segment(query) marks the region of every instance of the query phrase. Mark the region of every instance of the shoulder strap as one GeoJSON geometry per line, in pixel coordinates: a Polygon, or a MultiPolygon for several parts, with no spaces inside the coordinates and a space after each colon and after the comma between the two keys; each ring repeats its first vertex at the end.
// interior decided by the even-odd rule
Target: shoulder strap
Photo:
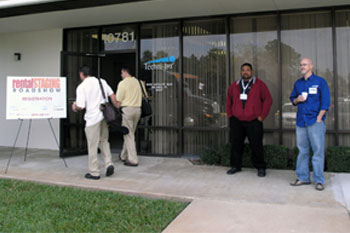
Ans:
{"type": "Polygon", "coordinates": [[[103,98],[104,98],[106,103],[108,102],[106,98],[106,97],[103,87],[102,83],[100,78],[98,76],[97,80],[98,79],[102,94],[103,98]]]}
{"type": "Polygon", "coordinates": [[[140,80],[138,79],[140,85],[143,95],[143,97],[147,98],[145,97],[147,97],[144,90],[143,86],[140,80]]]}

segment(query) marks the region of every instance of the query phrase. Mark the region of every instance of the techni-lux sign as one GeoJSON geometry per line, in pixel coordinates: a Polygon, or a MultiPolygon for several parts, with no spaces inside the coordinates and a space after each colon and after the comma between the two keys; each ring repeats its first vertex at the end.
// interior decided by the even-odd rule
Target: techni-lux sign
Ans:
{"type": "Polygon", "coordinates": [[[166,57],[154,60],[149,61],[145,63],[144,62],[145,70],[172,70],[176,60],[176,57],[174,56],[168,56],[170,57],[166,57]]]}

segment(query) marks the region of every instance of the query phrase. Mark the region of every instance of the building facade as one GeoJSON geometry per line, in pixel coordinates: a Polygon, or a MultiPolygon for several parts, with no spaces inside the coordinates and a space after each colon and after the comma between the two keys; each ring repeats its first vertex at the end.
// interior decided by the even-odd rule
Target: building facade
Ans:
{"type": "MultiPolygon", "coordinates": [[[[314,61],[315,73],[327,80],[331,93],[331,107],[327,115],[327,126],[326,145],[350,145],[350,5],[343,5],[341,1],[324,6],[322,2],[318,5],[301,9],[292,9],[258,10],[255,5],[244,11],[221,14],[215,11],[209,16],[200,15],[192,4],[185,12],[191,12],[174,18],[163,16],[154,20],[145,15],[145,20],[119,20],[77,26],[73,23],[64,27],[38,31],[20,32],[7,32],[0,35],[2,50],[9,54],[19,44],[28,50],[31,45],[30,41],[20,42],[17,36],[27,37],[38,36],[37,40],[33,39],[33,56],[42,61],[34,65],[27,64],[19,71],[15,64],[8,64],[1,73],[1,83],[9,74],[48,75],[58,75],[67,77],[68,106],[75,100],[75,88],[79,83],[78,68],[83,65],[91,65],[95,74],[107,80],[115,91],[120,78],[120,67],[126,65],[130,67],[135,76],[145,81],[152,101],[153,115],[141,120],[137,135],[138,152],[142,154],[155,154],[173,156],[196,154],[204,147],[217,147],[228,142],[228,124],[225,108],[225,102],[228,85],[240,78],[240,65],[247,61],[253,65],[254,73],[267,84],[273,97],[273,104],[269,115],[264,122],[265,133],[264,144],[279,144],[295,148],[295,131],[296,109],[288,100],[295,80],[302,76],[299,71],[300,58],[309,57],[314,61]],[[47,49],[52,49],[53,43],[55,50],[48,53],[47,49]],[[46,70],[47,66],[56,68],[46,70]],[[40,35],[47,35],[44,40],[40,35]],[[53,60],[46,60],[51,56],[53,60]],[[18,42],[13,42],[14,37],[18,42]]],[[[56,122],[56,130],[60,135],[61,156],[86,153],[83,115],[74,113],[68,108],[68,117],[56,122]]],[[[121,136],[112,132],[110,141],[114,150],[121,149],[121,136]]],[[[12,139],[1,137],[1,144],[9,146],[12,139]]],[[[140,1],[144,4],[154,4],[158,1],[140,1]]],[[[44,127],[44,123],[38,123],[39,132],[44,127]]],[[[8,128],[15,129],[16,124],[12,122],[8,128]]],[[[88,12],[91,7],[78,10],[88,12]]],[[[1,85],[1,94],[3,94],[5,85],[1,85]]],[[[99,17],[103,12],[90,16],[99,17]]],[[[6,63],[6,57],[0,58],[6,63]]],[[[23,51],[23,61],[26,56],[23,51]]],[[[2,119],[6,115],[1,113],[2,119]]]]}

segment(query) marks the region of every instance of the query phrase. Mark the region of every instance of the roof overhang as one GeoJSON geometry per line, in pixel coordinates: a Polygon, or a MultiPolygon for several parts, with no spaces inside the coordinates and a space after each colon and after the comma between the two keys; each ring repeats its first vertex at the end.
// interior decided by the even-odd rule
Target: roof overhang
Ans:
{"type": "Polygon", "coordinates": [[[110,24],[115,24],[161,20],[182,18],[232,14],[277,11],[299,9],[317,8],[335,6],[349,6],[349,0],[242,0],[175,0],[97,0],[77,0],[73,1],[54,1],[17,7],[12,7],[0,9],[0,33],[66,28],[90,26],[110,24]]]}
{"type": "MultiPolygon", "coordinates": [[[[17,7],[32,5],[42,4],[44,3],[48,3],[57,2],[57,0],[1,0],[0,3],[0,9],[5,9],[17,7]]],[[[63,1],[65,0],[60,0],[63,1]]]]}

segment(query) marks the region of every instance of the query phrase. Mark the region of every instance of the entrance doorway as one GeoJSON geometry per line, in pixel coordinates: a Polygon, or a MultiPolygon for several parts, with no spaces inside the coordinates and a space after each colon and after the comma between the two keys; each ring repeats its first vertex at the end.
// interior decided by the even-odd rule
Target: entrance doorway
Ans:
{"type": "MultiPolygon", "coordinates": [[[[135,75],[135,53],[124,53],[122,54],[108,54],[100,59],[100,77],[106,80],[108,84],[112,87],[114,93],[116,93],[117,86],[122,79],[121,76],[121,68],[126,65],[131,71],[132,75],[135,75]]],[[[123,142],[123,136],[118,132],[111,130],[110,129],[109,140],[112,152],[119,153],[121,150],[123,142]]]]}
{"type": "MultiPolygon", "coordinates": [[[[136,57],[135,53],[96,54],[76,54],[62,53],[62,76],[67,77],[67,98],[68,96],[67,119],[61,119],[60,130],[60,137],[61,141],[60,150],[60,156],[62,157],[87,154],[87,144],[84,130],[85,126],[85,122],[83,118],[84,112],[75,113],[71,111],[71,106],[77,96],[75,90],[81,81],[79,75],[79,67],[86,65],[92,68],[93,74],[106,80],[114,92],[116,92],[117,86],[121,79],[121,68],[124,66],[128,66],[134,75],[136,71],[136,57]]],[[[121,150],[123,141],[122,135],[118,132],[110,131],[109,140],[112,152],[117,153],[121,150]]]]}

